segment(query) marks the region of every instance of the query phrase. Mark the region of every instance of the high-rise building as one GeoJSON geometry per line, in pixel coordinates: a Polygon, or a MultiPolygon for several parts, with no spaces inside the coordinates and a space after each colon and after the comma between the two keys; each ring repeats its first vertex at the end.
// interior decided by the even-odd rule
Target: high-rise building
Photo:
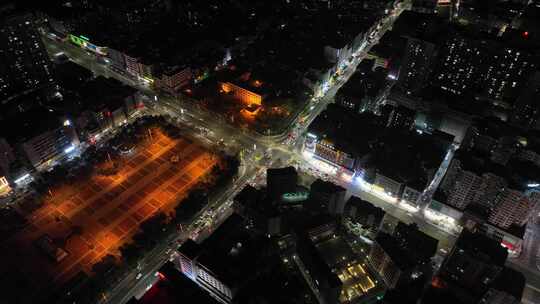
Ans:
{"type": "Polygon", "coordinates": [[[3,8],[4,10],[0,7],[0,46],[0,100],[3,104],[15,97],[50,85],[53,81],[51,70],[50,60],[45,50],[38,31],[35,26],[33,15],[28,13],[22,14],[12,13],[9,8],[3,8]]]}
{"type": "Polygon", "coordinates": [[[13,146],[19,148],[29,165],[39,171],[45,170],[49,169],[63,160],[71,158],[77,154],[79,143],[79,139],[72,122],[68,119],[62,119],[49,111],[45,109],[35,109],[26,112],[3,122],[3,129],[18,124],[21,129],[17,132],[12,132],[3,134],[13,146]]]}
{"type": "Polygon", "coordinates": [[[434,43],[412,37],[408,37],[404,57],[399,74],[398,84],[405,92],[410,93],[417,91],[427,85],[427,80],[431,73],[437,55],[438,47],[434,43]]]}
{"type": "Polygon", "coordinates": [[[506,188],[496,197],[494,204],[494,208],[489,217],[488,221],[502,228],[507,228],[514,224],[519,226],[523,226],[531,216],[531,214],[537,203],[537,199],[529,197],[520,191],[506,188]]]}
{"type": "Polygon", "coordinates": [[[480,186],[482,182],[482,178],[476,174],[470,171],[462,170],[457,177],[453,187],[450,191],[448,197],[447,203],[461,210],[463,210],[467,205],[473,201],[475,195],[477,190],[480,186]]]}
{"type": "Polygon", "coordinates": [[[334,215],[343,214],[345,203],[345,197],[346,189],[340,186],[334,184],[330,182],[317,179],[311,186],[309,198],[310,198],[310,203],[314,209],[329,213],[334,215]]]}
{"type": "Polygon", "coordinates": [[[522,88],[526,83],[535,67],[535,63],[534,59],[530,53],[524,50],[506,47],[501,47],[496,44],[492,44],[489,49],[488,60],[482,72],[483,81],[482,89],[483,87],[482,96],[494,100],[507,100],[512,101],[519,97],[522,88]]]}
{"type": "Polygon", "coordinates": [[[274,198],[278,198],[282,195],[286,193],[292,193],[296,191],[298,176],[295,167],[286,167],[284,168],[272,168],[267,170],[267,190],[269,195],[274,198]]]}
{"type": "Polygon", "coordinates": [[[399,106],[395,107],[391,107],[391,109],[389,112],[388,119],[385,125],[390,128],[404,129],[411,130],[414,126],[416,112],[413,110],[403,106],[399,106]]]}
{"type": "Polygon", "coordinates": [[[191,240],[186,241],[180,249],[179,255],[174,261],[178,269],[186,276],[198,284],[203,289],[207,291],[213,297],[221,303],[230,303],[232,299],[232,290],[210,270],[197,260],[203,249],[198,244],[191,240]]]}
{"type": "Polygon", "coordinates": [[[482,49],[478,42],[458,34],[454,34],[446,43],[441,52],[441,59],[434,80],[434,84],[444,90],[456,94],[462,94],[471,89],[476,88],[481,68],[483,54],[482,49]]]}
{"type": "Polygon", "coordinates": [[[507,186],[507,183],[505,179],[495,174],[490,172],[482,174],[482,181],[475,195],[473,200],[477,203],[489,209],[493,208],[495,204],[495,199],[500,190],[507,186]]]}
{"type": "Polygon", "coordinates": [[[530,78],[526,86],[525,86],[513,107],[512,113],[510,117],[510,122],[519,127],[527,128],[534,127],[537,123],[540,110],[540,106],[537,101],[540,99],[540,72],[535,72],[530,78]]]}

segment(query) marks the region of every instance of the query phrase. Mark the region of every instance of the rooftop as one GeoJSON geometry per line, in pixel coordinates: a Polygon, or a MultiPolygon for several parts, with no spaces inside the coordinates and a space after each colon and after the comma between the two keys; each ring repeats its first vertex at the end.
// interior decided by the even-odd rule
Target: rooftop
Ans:
{"type": "Polygon", "coordinates": [[[251,277],[256,273],[252,271],[263,253],[261,251],[262,245],[265,240],[255,239],[248,233],[241,217],[237,214],[233,214],[207,239],[199,245],[193,242],[186,242],[178,250],[192,259],[196,259],[198,263],[202,265],[228,286],[232,289],[237,289],[251,277]]]}
{"type": "MultiPolygon", "coordinates": [[[[374,206],[374,205],[356,196],[351,196],[346,203],[346,210],[350,210],[352,207],[356,207],[356,216],[367,216],[372,215],[376,218],[375,222],[377,223],[382,220],[386,212],[382,208],[374,206]]],[[[347,214],[351,212],[346,212],[347,214]]]]}
{"type": "Polygon", "coordinates": [[[520,302],[526,283],[526,279],[522,273],[505,266],[499,275],[493,283],[493,288],[498,290],[503,291],[511,295],[520,302]]]}
{"type": "Polygon", "coordinates": [[[8,142],[13,143],[25,141],[45,132],[57,129],[63,125],[62,115],[52,110],[50,110],[44,107],[35,107],[27,111],[18,113],[16,115],[0,118],[0,137],[6,138],[8,142]]]}
{"type": "Polygon", "coordinates": [[[346,189],[340,186],[328,181],[320,180],[322,179],[318,179],[316,180],[311,185],[311,192],[325,193],[329,194],[346,191],[346,189]]]}
{"type": "Polygon", "coordinates": [[[182,274],[175,267],[170,261],[160,268],[158,272],[163,275],[139,300],[132,298],[127,304],[168,304],[179,303],[188,298],[192,303],[209,304],[215,304],[219,303],[205,291],[199,288],[197,284],[182,274]]]}
{"type": "Polygon", "coordinates": [[[491,261],[494,264],[501,266],[505,264],[508,254],[507,249],[501,246],[499,241],[497,241],[479,233],[472,233],[467,230],[463,230],[455,245],[455,248],[463,250],[467,252],[468,254],[476,256],[482,259],[491,261]]]}
{"type": "Polygon", "coordinates": [[[391,258],[394,263],[402,270],[411,268],[429,261],[436,253],[438,241],[435,239],[422,232],[414,225],[407,225],[399,221],[393,236],[387,233],[381,232],[376,236],[376,241],[391,258]]]}
{"type": "Polygon", "coordinates": [[[382,125],[379,117],[365,112],[360,114],[354,113],[347,109],[342,108],[334,104],[330,104],[313,122],[309,127],[308,131],[319,138],[333,144],[336,149],[347,153],[355,157],[369,156],[370,160],[366,162],[365,167],[375,168],[384,175],[402,182],[409,182],[425,175],[425,168],[430,169],[439,167],[447,150],[439,144],[440,140],[437,134],[433,135],[427,134],[419,134],[413,131],[389,129],[382,125]],[[362,132],[350,132],[350,130],[357,130],[362,132]]]}
{"type": "Polygon", "coordinates": [[[137,90],[122,83],[116,79],[99,76],[95,79],[86,83],[80,88],[79,93],[83,104],[82,106],[87,109],[92,109],[98,111],[103,110],[103,108],[108,108],[109,110],[113,110],[125,104],[125,100],[126,98],[135,94],[137,90]]]}

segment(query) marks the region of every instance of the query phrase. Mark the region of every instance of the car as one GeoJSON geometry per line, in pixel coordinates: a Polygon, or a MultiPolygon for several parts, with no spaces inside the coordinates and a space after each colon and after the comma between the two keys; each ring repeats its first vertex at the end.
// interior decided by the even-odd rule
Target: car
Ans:
{"type": "Polygon", "coordinates": [[[138,273],[135,279],[138,280],[142,277],[142,273],[138,273]]]}

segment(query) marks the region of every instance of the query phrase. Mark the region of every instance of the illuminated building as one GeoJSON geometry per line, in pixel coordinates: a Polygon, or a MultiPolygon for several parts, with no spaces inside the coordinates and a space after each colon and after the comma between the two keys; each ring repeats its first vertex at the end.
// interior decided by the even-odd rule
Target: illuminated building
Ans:
{"type": "Polygon", "coordinates": [[[315,155],[330,162],[341,166],[345,168],[352,169],[354,168],[354,164],[355,160],[352,155],[344,151],[338,150],[332,142],[328,140],[324,139],[316,144],[314,152],[315,155]]]}
{"type": "Polygon", "coordinates": [[[74,152],[79,143],[76,133],[72,126],[60,126],[58,127],[44,132],[26,141],[22,144],[22,148],[31,165],[39,171],[41,170],[45,170],[53,166],[59,161],[68,158],[71,153],[74,152]]]}
{"type": "Polygon", "coordinates": [[[161,76],[155,78],[154,85],[155,88],[171,94],[176,94],[184,87],[191,83],[192,79],[192,72],[191,68],[187,67],[175,67],[162,72],[161,76]]]}
{"type": "Polygon", "coordinates": [[[262,259],[260,244],[255,241],[247,230],[243,218],[234,212],[219,227],[212,235],[199,244],[191,240],[185,241],[179,249],[178,256],[174,261],[177,268],[200,287],[221,303],[231,303],[235,294],[254,273],[255,265],[262,259]]]}
{"type": "Polygon", "coordinates": [[[224,83],[220,83],[221,90],[225,93],[230,94],[247,105],[261,105],[262,101],[262,96],[243,88],[229,82],[224,83]]]}
{"type": "Polygon", "coordinates": [[[454,183],[452,190],[450,190],[448,197],[448,204],[455,207],[460,210],[463,210],[473,199],[476,193],[479,188],[482,181],[481,177],[470,171],[462,170],[457,177],[454,183]]]}
{"type": "Polygon", "coordinates": [[[438,49],[438,47],[433,43],[412,37],[408,37],[404,57],[399,74],[398,85],[406,92],[415,92],[427,85],[427,81],[432,71],[435,61],[438,49]]]}
{"type": "Polygon", "coordinates": [[[139,62],[137,58],[130,56],[126,54],[122,54],[124,55],[125,64],[125,68],[128,73],[134,76],[138,76],[141,74],[140,70],[141,70],[139,62]]]}
{"type": "Polygon", "coordinates": [[[467,92],[475,94],[479,97],[489,100],[501,102],[512,101],[518,97],[522,88],[535,68],[534,58],[526,49],[519,47],[508,47],[500,41],[485,37],[469,36],[463,33],[455,33],[447,41],[441,52],[441,59],[433,82],[437,87],[454,94],[461,95],[467,92]]]}
{"type": "Polygon", "coordinates": [[[490,59],[486,66],[482,72],[483,82],[482,89],[482,96],[494,100],[514,100],[518,98],[523,88],[535,67],[535,59],[528,51],[524,50],[506,47],[502,47],[493,43],[491,47],[497,50],[494,54],[488,54],[490,59]]]}
{"type": "Polygon", "coordinates": [[[382,110],[384,116],[386,116],[384,112],[388,111],[387,115],[388,119],[386,123],[386,127],[411,130],[414,126],[416,114],[414,110],[407,108],[403,106],[391,107],[393,106],[385,105],[382,110]]]}
{"type": "Polygon", "coordinates": [[[8,12],[0,12],[0,16],[2,20],[0,23],[0,100],[4,101],[48,86],[53,82],[50,61],[46,52],[34,23],[34,18],[31,14],[15,15],[9,15],[9,9],[8,12]]]}
{"type": "Polygon", "coordinates": [[[191,240],[189,240],[181,246],[179,255],[175,261],[180,271],[189,278],[197,283],[203,289],[210,293],[210,295],[220,302],[226,304],[231,303],[232,297],[232,290],[216,277],[213,272],[197,261],[197,256],[195,252],[191,252],[191,250],[198,250],[193,248],[199,246],[191,240]]]}
{"type": "Polygon", "coordinates": [[[398,176],[391,176],[387,172],[386,174],[377,172],[375,178],[374,184],[377,188],[384,192],[393,197],[399,197],[402,191],[404,183],[398,176]]]}
{"type": "Polygon", "coordinates": [[[255,106],[250,106],[250,107],[242,109],[240,112],[242,116],[243,117],[248,120],[252,120],[256,118],[262,108],[255,106]]]}
{"type": "Polygon", "coordinates": [[[444,90],[459,95],[471,89],[475,89],[480,77],[481,69],[481,65],[483,61],[483,51],[478,42],[459,35],[455,35],[448,40],[441,52],[442,57],[435,77],[435,84],[444,90]]]}
{"type": "Polygon", "coordinates": [[[401,199],[406,202],[413,206],[417,205],[418,200],[425,187],[425,185],[423,185],[424,187],[417,187],[410,185],[406,185],[401,196],[401,199]]]}
{"type": "Polygon", "coordinates": [[[482,181],[480,185],[475,194],[474,201],[479,204],[489,209],[493,208],[495,204],[495,199],[500,190],[505,188],[508,185],[505,179],[497,175],[490,172],[482,174],[482,181]]]}
{"type": "Polygon", "coordinates": [[[296,247],[297,253],[296,262],[304,268],[306,273],[305,278],[320,296],[325,303],[367,303],[380,296],[384,291],[383,285],[377,282],[375,277],[357,254],[352,249],[342,236],[334,223],[320,222],[315,225],[311,225],[299,233],[296,247]]]}
{"type": "Polygon", "coordinates": [[[505,189],[496,196],[494,203],[494,208],[489,217],[489,222],[503,228],[507,228],[514,224],[521,226],[525,225],[531,216],[532,212],[538,203],[539,197],[535,196],[528,196],[520,191],[509,189],[505,189]]]}
{"type": "Polygon", "coordinates": [[[508,250],[509,257],[515,258],[519,256],[523,249],[523,245],[526,226],[512,225],[506,229],[501,228],[496,226],[489,223],[484,223],[475,227],[476,231],[477,231],[500,243],[500,245],[508,250]]]}
{"type": "Polygon", "coordinates": [[[82,35],[78,35],[69,34],[68,36],[71,43],[72,43],[80,47],[90,51],[98,55],[102,55],[103,56],[107,55],[107,48],[105,47],[96,46],[96,45],[90,42],[89,38],[86,37],[82,35]]]}
{"type": "Polygon", "coordinates": [[[2,128],[7,129],[7,132],[2,132],[2,135],[12,146],[21,151],[27,163],[39,171],[47,170],[55,165],[59,162],[69,158],[76,154],[76,149],[79,145],[79,140],[73,124],[66,124],[67,119],[61,119],[55,114],[46,109],[38,108],[7,119],[2,122],[2,128]]]}
{"type": "Polygon", "coordinates": [[[111,69],[118,73],[125,75],[127,74],[126,65],[126,58],[125,54],[117,50],[112,48],[108,48],[107,51],[107,59],[109,60],[111,69]]]}

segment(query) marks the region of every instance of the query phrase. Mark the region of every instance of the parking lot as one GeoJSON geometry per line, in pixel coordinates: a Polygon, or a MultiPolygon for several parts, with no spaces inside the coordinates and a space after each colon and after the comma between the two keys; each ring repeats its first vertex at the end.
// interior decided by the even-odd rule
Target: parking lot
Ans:
{"type": "MultiPolygon", "coordinates": [[[[43,206],[27,216],[29,224],[12,238],[7,245],[11,249],[3,261],[8,262],[32,281],[33,286],[44,288],[54,283],[63,283],[81,270],[90,271],[93,264],[108,254],[119,255],[117,248],[129,241],[141,222],[159,211],[169,213],[197,182],[216,164],[218,158],[195,143],[185,138],[173,139],[167,136],[159,129],[152,129],[152,136],[134,148],[132,152],[115,161],[117,170],[112,174],[104,175],[96,173],[82,182],[70,183],[51,189],[43,206]],[[36,240],[46,234],[69,254],[57,263],[35,245],[36,240]]],[[[2,265],[6,269],[11,265],[2,265]]],[[[97,166],[108,165],[104,163],[97,166]]]]}

